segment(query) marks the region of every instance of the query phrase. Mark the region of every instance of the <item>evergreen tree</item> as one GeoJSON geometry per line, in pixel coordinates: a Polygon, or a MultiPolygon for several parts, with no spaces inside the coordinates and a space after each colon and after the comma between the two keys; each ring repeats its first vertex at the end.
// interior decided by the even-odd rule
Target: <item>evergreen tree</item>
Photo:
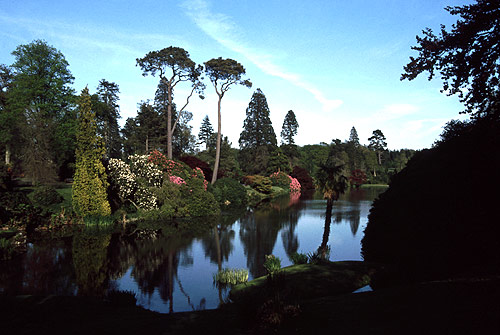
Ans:
{"type": "Polygon", "coordinates": [[[196,139],[192,132],[192,127],[188,124],[192,119],[193,116],[191,112],[187,111],[183,111],[181,119],[178,122],[173,135],[173,154],[176,158],[186,154],[193,154],[196,149],[196,139]]]}
{"type": "Polygon", "coordinates": [[[104,79],[101,79],[97,88],[97,93],[98,103],[94,106],[98,128],[98,133],[102,136],[104,140],[107,158],[117,158],[121,157],[121,139],[119,131],[118,119],[120,118],[118,102],[119,86],[113,82],[109,82],[104,79]]]}
{"type": "Polygon", "coordinates": [[[243,66],[233,59],[224,59],[220,58],[210,60],[204,63],[205,65],[205,71],[213,85],[217,95],[218,95],[218,122],[216,146],[216,155],[215,159],[212,179],[211,183],[214,184],[217,178],[220,160],[222,135],[221,134],[221,105],[222,99],[227,91],[229,90],[232,85],[242,85],[248,87],[252,86],[251,82],[247,79],[243,79],[242,77],[246,72],[243,66]]]}
{"type": "Polygon", "coordinates": [[[166,137],[167,135],[167,157],[171,160],[173,155],[172,146],[172,139],[176,124],[173,120],[173,90],[179,83],[187,81],[191,83],[191,90],[186,98],[186,103],[178,112],[180,116],[187,106],[194,92],[200,93],[200,99],[205,86],[201,81],[201,75],[203,67],[197,64],[191,60],[188,52],[181,48],[171,46],[158,51],[152,51],[147,54],[142,59],[136,59],[137,65],[141,67],[144,76],[150,74],[153,76],[158,75],[162,84],[165,88],[166,96],[168,101],[167,108],[166,137]]]}
{"type": "Polygon", "coordinates": [[[350,136],[348,142],[354,144],[355,146],[359,146],[359,137],[357,131],[354,126],[353,126],[350,131],[350,136]]]}
{"type": "Polygon", "coordinates": [[[377,129],[377,130],[373,131],[372,136],[368,139],[369,141],[369,148],[373,150],[377,153],[378,159],[378,164],[381,165],[382,163],[381,156],[383,151],[387,149],[387,145],[385,136],[384,135],[381,130],[377,129]]]}
{"type": "Polygon", "coordinates": [[[291,145],[295,143],[293,137],[297,134],[297,130],[299,126],[294,113],[292,110],[289,110],[286,115],[282,126],[281,136],[282,140],[282,144],[291,145]]]}
{"type": "Polygon", "coordinates": [[[111,211],[109,203],[107,199],[107,190],[108,184],[105,169],[101,161],[105,151],[103,141],[97,134],[97,126],[95,112],[92,111],[91,99],[87,87],[82,92],[78,112],[78,125],[76,139],[76,168],[72,192],[73,207],[77,213],[83,216],[94,215],[108,216],[111,211]]]}
{"type": "Polygon", "coordinates": [[[276,146],[277,144],[276,136],[270,118],[270,112],[265,95],[263,93],[260,89],[257,89],[252,96],[250,103],[246,111],[246,118],[244,121],[243,130],[240,135],[239,144],[241,149],[252,149],[267,145],[276,146]]]}
{"type": "Polygon", "coordinates": [[[201,124],[199,132],[198,137],[200,143],[205,143],[206,147],[204,147],[208,150],[209,145],[209,141],[210,141],[214,133],[214,131],[210,122],[208,115],[206,115],[201,124]]]}

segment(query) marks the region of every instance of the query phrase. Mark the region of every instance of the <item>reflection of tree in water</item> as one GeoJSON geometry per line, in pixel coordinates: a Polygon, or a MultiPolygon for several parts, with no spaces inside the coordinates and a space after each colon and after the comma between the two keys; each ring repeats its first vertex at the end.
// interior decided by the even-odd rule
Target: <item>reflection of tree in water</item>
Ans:
{"type": "Polygon", "coordinates": [[[87,229],[74,235],[73,240],[73,262],[76,274],[76,281],[78,285],[78,295],[103,296],[107,288],[107,249],[110,243],[111,234],[105,230],[95,229],[87,229]]]}
{"type": "Polygon", "coordinates": [[[299,220],[301,209],[305,207],[304,203],[300,202],[296,205],[289,207],[289,197],[283,197],[271,203],[269,207],[256,210],[254,213],[248,213],[240,218],[240,238],[243,244],[244,252],[247,257],[247,267],[254,278],[265,274],[265,270],[263,267],[266,255],[272,254],[278,233],[283,228],[282,236],[284,248],[288,255],[298,250],[299,245],[295,228],[299,220]]]}
{"type": "MultiPolygon", "coordinates": [[[[188,293],[184,291],[181,280],[177,275],[178,268],[180,264],[185,265],[193,264],[192,252],[190,248],[194,237],[188,233],[185,237],[180,233],[173,236],[166,236],[162,235],[161,230],[156,230],[138,229],[133,235],[127,236],[116,236],[112,241],[117,244],[112,248],[114,263],[110,266],[113,279],[123,276],[126,271],[132,267],[131,275],[135,280],[142,293],[151,297],[157,289],[161,298],[165,303],[169,302],[169,311],[173,313],[173,294],[176,280],[182,293],[186,296],[188,303],[194,308],[190,300],[188,293]]],[[[196,225],[195,221],[193,220],[187,224],[196,225]]]]}
{"type": "Polygon", "coordinates": [[[71,295],[76,293],[75,275],[72,263],[71,244],[69,240],[39,240],[30,245],[22,258],[16,258],[2,263],[2,271],[0,271],[0,289],[11,294],[40,294],[44,295],[49,294],[71,295]]]}
{"type": "Polygon", "coordinates": [[[219,218],[219,220],[210,231],[210,232],[202,237],[201,240],[206,257],[209,257],[211,262],[218,265],[220,271],[222,268],[222,263],[228,260],[231,253],[234,247],[233,242],[235,236],[235,232],[232,228],[232,226],[241,213],[237,215],[224,215],[219,218]]]}

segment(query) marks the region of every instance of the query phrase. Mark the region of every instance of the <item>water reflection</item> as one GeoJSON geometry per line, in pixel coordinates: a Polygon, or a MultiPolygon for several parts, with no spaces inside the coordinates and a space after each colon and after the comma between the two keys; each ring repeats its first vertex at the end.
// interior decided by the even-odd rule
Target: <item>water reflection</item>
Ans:
{"type": "Polygon", "coordinates": [[[251,279],[265,274],[263,263],[266,255],[273,254],[281,258],[283,267],[290,264],[289,257],[295,252],[311,253],[327,246],[332,248],[331,260],[360,260],[360,242],[370,205],[376,193],[369,193],[364,190],[357,190],[349,193],[335,203],[330,214],[325,212],[326,202],[317,196],[285,197],[252,212],[229,214],[210,220],[177,222],[178,226],[187,225],[195,232],[187,234],[168,234],[161,222],[137,226],[127,231],[107,229],[84,229],[64,237],[56,237],[49,234],[32,240],[27,252],[22,258],[0,263],[0,292],[7,294],[43,294],[104,296],[111,290],[127,290],[135,292],[139,304],[147,308],[165,313],[210,308],[215,308],[227,298],[227,291],[213,286],[213,274],[224,268],[248,268],[251,279]]]}

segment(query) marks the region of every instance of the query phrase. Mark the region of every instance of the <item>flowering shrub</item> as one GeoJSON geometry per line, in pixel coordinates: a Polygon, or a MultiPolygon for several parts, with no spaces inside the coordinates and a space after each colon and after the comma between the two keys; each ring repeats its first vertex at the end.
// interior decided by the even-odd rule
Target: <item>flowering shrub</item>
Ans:
{"type": "Polygon", "coordinates": [[[135,175],[138,177],[144,178],[147,184],[154,187],[160,187],[162,182],[162,177],[163,173],[155,164],[149,161],[149,157],[145,155],[132,155],[128,157],[130,161],[131,168],[135,175]]]}
{"type": "Polygon", "coordinates": [[[199,168],[192,169],[185,164],[166,159],[164,155],[156,150],[149,155],[129,155],[130,165],[118,159],[111,159],[109,164],[110,176],[111,181],[122,201],[130,200],[137,208],[148,211],[157,210],[149,213],[156,213],[163,217],[179,217],[213,215],[219,213],[219,208],[212,193],[206,192],[208,183],[205,179],[203,171],[199,168]]]}
{"type": "Polygon", "coordinates": [[[301,186],[298,180],[295,178],[289,176],[290,180],[290,184],[289,184],[291,192],[300,192],[301,190],[301,186]]]}
{"type": "Polygon", "coordinates": [[[109,175],[111,183],[118,186],[118,194],[122,201],[129,199],[133,199],[133,194],[137,187],[136,176],[132,173],[128,164],[119,159],[111,158],[108,165],[109,175]]]}
{"type": "Polygon", "coordinates": [[[175,175],[177,176],[184,177],[185,172],[185,168],[182,163],[179,163],[172,160],[167,159],[162,153],[157,150],[153,150],[148,157],[148,161],[152,163],[164,171],[167,175],[171,176],[175,175]]]}
{"type": "Polygon", "coordinates": [[[290,189],[291,192],[299,192],[301,191],[301,187],[300,183],[297,179],[290,176],[283,172],[275,172],[269,176],[273,184],[273,186],[278,186],[284,188],[290,189]]]}
{"type": "Polygon", "coordinates": [[[172,183],[179,185],[183,185],[184,184],[185,186],[186,182],[181,177],[175,176],[169,176],[169,181],[172,183]]]}

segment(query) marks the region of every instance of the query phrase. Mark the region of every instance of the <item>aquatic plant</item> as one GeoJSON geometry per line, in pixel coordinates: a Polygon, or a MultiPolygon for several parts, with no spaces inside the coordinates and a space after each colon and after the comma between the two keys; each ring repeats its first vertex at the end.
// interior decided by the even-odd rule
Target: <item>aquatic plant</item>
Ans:
{"type": "Polygon", "coordinates": [[[214,283],[217,287],[221,287],[230,286],[246,282],[248,281],[248,270],[244,269],[234,269],[226,268],[219,271],[213,275],[214,283]]]}
{"type": "Polygon", "coordinates": [[[290,254],[290,259],[294,265],[303,264],[307,264],[309,259],[309,258],[306,254],[294,252],[291,256],[290,254]]]}

